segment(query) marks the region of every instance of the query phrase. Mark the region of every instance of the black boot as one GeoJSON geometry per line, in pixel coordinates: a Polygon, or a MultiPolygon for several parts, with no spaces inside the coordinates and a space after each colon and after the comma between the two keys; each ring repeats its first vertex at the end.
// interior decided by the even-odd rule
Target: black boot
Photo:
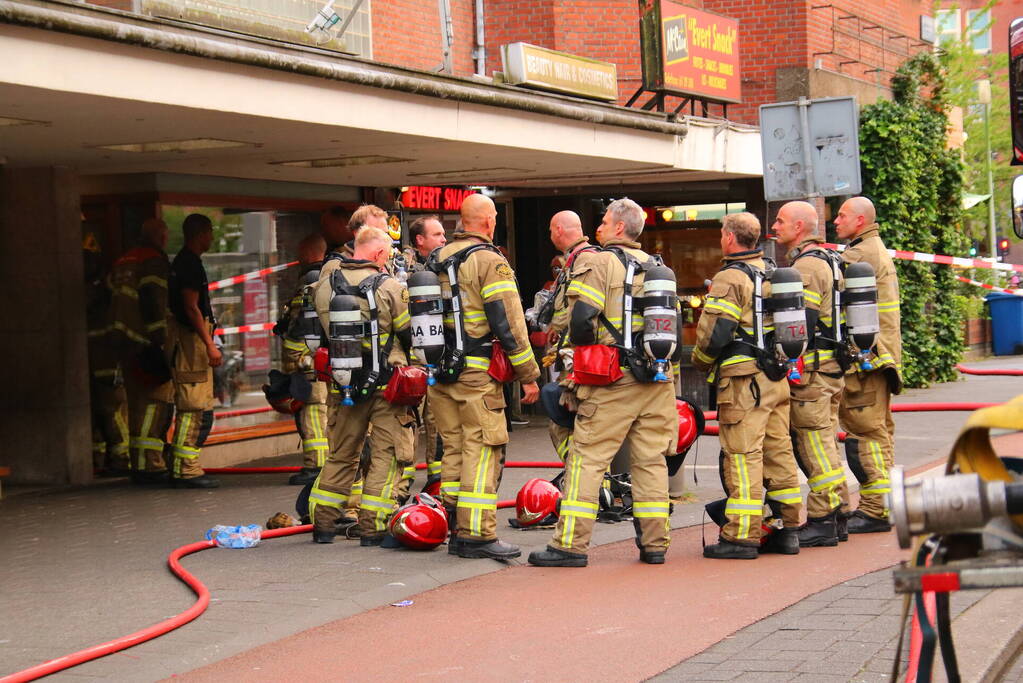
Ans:
{"type": "Polygon", "coordinates": [[[537,551],[531,552],[528,558],[529,564],[546,567],[583,567],[587,566],[588,558],[586,554],[568,552],[548,545],[545,551],[537,551]]]}
{"type": "Polygon", "coordinates": [[[461,542],[457,535],[457,511],[455,507],[444,506],[447,514],[449,534],[448,535],[448,555],[458,555],[461,542]]]}
{"type": "Polygon", "coordinates": [[[460,558],[471,559],[477,559],[486,558],[500,560],[508,560],[516,558],[522,554],[518,546],[505,543],[498,539],[490,541],[470,541],[460,538],[457,553],[460,558]]]}
{"type": "Polygon", "coordinates": [[[218,488],[221,485],[219,481],[205,474],[196,477],[186,478],[175,477],[170,480],[172,488],[185,488],[208,489],[218,488]]]}
{"type": "Polygon", "coordinates": [[[798,533],[798,529],[794,527],[785,527],[774,531],[769,535],[765,543],[761,545],[759,552],[764,553],[773,553],[791,555],[798,554],[800,546],[798,533]]]}
{"type": "Polygon", "coordinates": [[[807,523],[798,528],[799,547],[832,547],[837,546],[839,541],[837,533],[836,513],[834,511],[824,517],[816,518],[808,518],[807,523]]]}
{"type": "Polygon", "coordinates": [[[161,471],[136,471],[131,474],[131,480],[132,484],[143,486],[167,485],[169,474],[166,469],[161,471]]]}
{"type": "Polygon", "coordinates": [[[885,519],[879,519],[868,515],[859,510],[853,512],[848,521],[848,533],[853,534],[872,533],[887,532],[891,530],[891,524],[885,519]]]}
{"type": "Polygon", "coordinates": [[[301,471],[291,476],[288,481],[289,485],[299,485],[304,486],[315,481],[320,472],[320,468],[313,468],[303,467],[301,471]]]}
{"type": "Polygon", "coordinates": [[[746,545],[732,542],[725,539],[721,538],[717,544],[704,547],[703,554],[705,558],[716,559],[739,559],[750,560],[757,559],[758,555],[757,547],[750,545],[746,545]]]}
{"type": "Polygon", "coordinates": [[[365,547],[369,547],[380,546],[384,540],[386,534],[380,534],[378,535],[364,535],[360,537],[360,546],[365,547]]]}
{"type": "Polygon", "coordinates": [[[848,531],[848,522],[851,515],[840,511],[836,514],[836,534],[839,542],[844,542],[848,541],[849,534],[848,531]]]}
{"type": "Polygon", "coordinates": [[[665,551],[661,550],[650,550],[640,549],[640,560],[645,563],[650,564],[664,564],[665,560],[665,551]]]}
{"type": "Polygon", "coordinates": [[[324,544],[332,544],[334,541],[335,533],[328,531],[314,529],[312,533],[312,538],[315,543],[324,544]]]}

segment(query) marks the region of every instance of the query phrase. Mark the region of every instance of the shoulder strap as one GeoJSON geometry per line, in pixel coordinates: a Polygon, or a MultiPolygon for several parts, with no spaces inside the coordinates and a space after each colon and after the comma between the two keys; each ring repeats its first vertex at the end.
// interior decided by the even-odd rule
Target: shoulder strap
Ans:
{"type": "Polygon", "coordinates": [[[451,310],[454,320],[455,346],[454,350],[456,354],[463,355],[467,354],[466,343],[467,336],[464,326],[464,320],[460,289],[458,281],[458,269],[468,258],[472,254],[481,250],[488,250],[500,254],[499,250],[492,244],[484,242],[470,245],[458,251],[441,261],[437,258],[439,249],[432,252],[424,266],[436,274],[447,273],[451,295],[451,310]]]}
{"type": "Polygon", "coordinates": [[[819,259],[828,264],[832,275],[832,298],[831,315],[832,323],[829,327],[818,316],[817,325],[821,332],[831,337],[822,337],[827,341],[836,344],[842,343],[842,329],[840,321],[841,307],[841,293],[839,285],[839,280],[844,270],[844,264],[838,252],[827,248],[814,248],[797,255],[793,260],[793,263],[806,256],[811,256],[819,259]]]}
{"type": "Polygon", "coordinates": [[[743,261],[733,261],[724,266],[721,271],[732,269],[740,270],[748,276],[754,285],[753,335],[749,335],[742,328],[740,323],[737,331],[741,337],[753,337],[749,343],[760,350],[766,349],[765,337],[763,327],[763,282],[765,278],[765,272],[743,261]]]}

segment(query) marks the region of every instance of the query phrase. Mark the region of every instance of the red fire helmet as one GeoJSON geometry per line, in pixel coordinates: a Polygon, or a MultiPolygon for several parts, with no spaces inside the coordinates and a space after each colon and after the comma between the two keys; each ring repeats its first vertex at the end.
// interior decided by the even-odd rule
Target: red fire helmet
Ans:
{"type": "Polygon", "coordinates": [[[441,481],[439,476],[431,481],[428,481],[423,488],[423,492],[435,498],[440,497],[440,489],[441,481]]]}
{"type": "Polygon", "coordinates": [[[687,452],[700,434],[702,428],[691,404],[684,400],[680,399],[676,399],[676,406],[678,417],[678,440],[676,450],[677,455],[687,452]]]}
{"type": "Polygon", "coordinates": [[[425,493],[413,495],[412,500],[397,510],[389,523],[390,533],[403,545],[411,549],[430,550],[440,545],[446,540],[448,532],[448,521],[446,511],[433,497],[425,493]]]}
{"type": "Polygon", "coordinates": [[[519,491],[516,500],[516,514],[520,526],[525,527],[539,524],[551,516],[557,517],[561,493],[551,482],[543,479],[535,478],[528,481],[519,491]]]}

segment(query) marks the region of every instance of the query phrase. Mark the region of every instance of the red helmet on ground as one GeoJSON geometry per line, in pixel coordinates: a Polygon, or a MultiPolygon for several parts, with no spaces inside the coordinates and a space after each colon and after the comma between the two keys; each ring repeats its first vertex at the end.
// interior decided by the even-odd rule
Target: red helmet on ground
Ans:
{"type": "Polygon", "coordinates": [[[389,523],[389,531],[401,544],[409,548],[419,550],[430,550],[440,545],[446,540],[448,532],[448,521],[446,512],[439,502],[427,493],[421,493],[413,496],[411,501],[397,510],[389,523]]]}
{"type": "Polygon", "coordinates": [[[424,486],[422,492],[427,494],[434,498],[438,498],[440,494],[441,478],[438,476],[428,480],[424,486]]]}
{"type": "Polygon", "coordinates": [[[548,523],[557,519],[561,493],[551,482],[543,479],[535,478],[528,481],[519,491],[516,500],[516,509],[517,519],[521,527],[525,527],[548,523]]]}
{"type": "Polygon", "coordinates": [[[702,430],[692,405],[683,399],[676,399],[676,408],[678,416],[678,439],[676,449],[677,454],[685,453],[691,446],[699,435],[702,430]]]}
{"type": "Polygon", "coordinates": [[[277,370],[271,370],[268,376],[269,383],[262,387],[268,403],[279,412],[290,415],[299,412],[309,401],[311,397],[311,385],[301,372],[285,374],[277,370]]]}

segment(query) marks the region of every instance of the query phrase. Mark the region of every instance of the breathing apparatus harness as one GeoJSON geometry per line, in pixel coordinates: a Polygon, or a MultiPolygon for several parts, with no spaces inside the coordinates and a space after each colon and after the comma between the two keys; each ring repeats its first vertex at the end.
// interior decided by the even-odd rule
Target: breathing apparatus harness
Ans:
{"type": "MultiPolygon", "coordinates": [[[[367,276],[357,285],[351,285],[339,267],[330,276],[330,283],[334,296],[350,296],[366,300],[370,320],[362,323],[362,338],[369,337],[370,345],[371,366],[368,370],[360,367],[352,372],[350,396],[346,390],[345,405],[362,401],[370,398],[381,384],[386,384],[393,369],[386,363],[397,334],[390,334],[386,343],[380,344],[379,315],[376,294],[383,282],[392,276],[385,273],[379,273],[367,276]]],[[[351,261],[333,253],[327,260],[351,261]]]]}
{"type": "Polygon", "coordinates": [[[454,321],[453,331],[449,331],[445,326],[445,351],[434,376],[440,383],[455,383],[466,366],[466,356],[482,351],[488,351],[492,345],[491,337],[471,338],[466,334],[464,322],[464,310],[458,277],[458,269],[472,254],[482,250],[487,250],[500,254],[500,250],[491,243],[484,242],[471,245],[454,253],[443,260],[438,260],[437,255],[440,248],[431,253],[425,264],[425,269],[437,275],[444,273],[448,278],[451,297],[443,299],[443,312],[452,314],[454,321]]]}
{"type": "Polygon", "coordinates": [[[621,359],[628,367],[637,381],[644,382],[667,381],[664,365],[669,361],[678,360],[681,354],[681,347],[678,343],[676,306],[677,296],[674,290],[674,273],[665,266],[659,255],[651,255],[644,263],[618,245],[602,247],[602,251],[613,253],[625,268],[622,309],[621,330],[615,328],[602,311],[599,315],[599,322],[614,339],[615,344],[609,345],[621,352],[621,359]],[[637,271],[648,274],[656,269],[659,276],[672,279],[671,291],[658,294],[647,294],[638,298],[633,297],[633,285],[637,271]],[[655,329],[662,333],[669,332],[663,327],[671,327],[668,336],[674,336],[674,342],[669,342],[664,349],[667,353],[653,354],[649,348],[644,352],[644,337],[655,329]],[[644,331],[635,334],[631,331],[633,311],[637,306],[644,311],[644,331]],[[649,324],[648,316],[657,322],[649,324]]]}
{"type": "Polygon", "coordinates": [[[842,293],[840,285],[844,264],[838,252],[818,245],[796,255],[792,260],[792,265],[801,258],[808,257],[818,258],[827,264],[831,272],[832,294],[830,315],[832,321],[830,325],[824,322],[821,315],[817,318],[815,331],[808,343],[808,348],[830,350],[834,351],[834,358],[839,365],[842,375],[850,367],[855,357],[849,346],[849,342],[841,321],[841,314],[843,303],[842,293]]]}

